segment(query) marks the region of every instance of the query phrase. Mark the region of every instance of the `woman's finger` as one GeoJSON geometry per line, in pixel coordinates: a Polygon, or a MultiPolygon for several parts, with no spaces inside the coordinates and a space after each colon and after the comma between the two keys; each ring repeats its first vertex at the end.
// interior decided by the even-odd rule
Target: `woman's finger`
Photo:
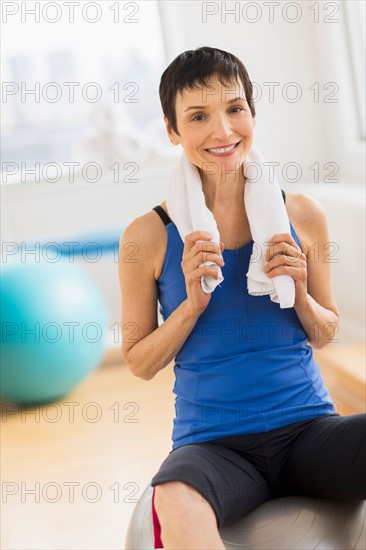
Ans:
{"type": "Polygon", "coordinates": [[[281,241],[277,243],[271,243],[268,248],[265,255],[265,261],[269,261],[275,256],[280,254],[293,257],[296,259],[300,259],[302,252],[295,241],[287,242],[281,241]]]}

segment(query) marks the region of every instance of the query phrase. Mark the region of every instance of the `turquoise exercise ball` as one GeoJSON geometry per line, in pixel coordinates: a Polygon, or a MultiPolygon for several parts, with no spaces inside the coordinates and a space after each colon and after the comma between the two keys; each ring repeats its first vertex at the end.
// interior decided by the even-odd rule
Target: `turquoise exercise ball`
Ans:
{"type": "Polygon", "coordinates": [[[19,403],[40,403],[56,401],[64,396],[100,364],[105,347],[105,340],[107,325],[107,312],[103,298],[99,290],[81,268],[64,259],[54,262],[21,260],[17,258],[1,267],[1,320],[2,330],[0,378],[0,396],[2,400],[19,403]]]}

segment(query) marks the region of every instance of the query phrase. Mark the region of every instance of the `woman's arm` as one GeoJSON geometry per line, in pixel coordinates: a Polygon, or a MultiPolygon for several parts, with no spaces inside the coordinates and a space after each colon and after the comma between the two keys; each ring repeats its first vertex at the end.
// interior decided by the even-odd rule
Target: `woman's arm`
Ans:
{"type": "MultiPolygon", "coordinates": [[[[294,243],[292,235],[287,239],[279,238],[275,236],[269,247],[269,255],[266,259],[268,262],[265,269],[269,277],[282,274],[289,274],[294,278],[296,287],[296,298],[294,308],[312,346],[318,350],[330,343],[338,341],[337,335],[339,323],[339,311],[334,298],[331,270],[331,261],[336,248],[330,240],[326,212],[321,203],[312,197],[304,194],[297,194],[297,208],[301,215],[301,227],[305,235],[305,244],[302,257],[298,256],[298,262],[288,260],[285,264],[282,257],[278,256],[271,261],[267,260],[280,252],[274,249],[275,243],[279,244],[281,240],[286,242],[298,249],[297,243],[294,243]]],[[[286,248],[282,243],[282,249],[286,252],[286,248]]]]}
{"type": "Polygon", "coordinates": [[[307,195],[301,195],[302,209],[306,217],[304,226],[307,230],[309,238],[306,254],[307,270],[307,290],[306,301],[293,306],[309,338],[309,342],[315,349],[321,349],[330,343],[338,341],[337,335],[339,323],[339,311],[334,296],[331,269],[331,260],[337,260],[336,254],[337,248],[330,240],[326,211],[319,201],[307,195]]]}
{"type": "Polygon", "coordinates": [[[154,274],[155,268],[154,261],[157,237],[150,223],[146,223],[146,217],[142,216],[129,224],[121,236],[119,248],[119,276],[122,300],[122,321],[121,325],[122,343],[122,356],[133,374],[145,380],[150,380],[161,370],[169,364],[181,348],[195,325],[200,314],[193,311],[188,301],[184,300],[168,318],[158,327],[157,312],[158,299],[157,286],[154,274]]]}

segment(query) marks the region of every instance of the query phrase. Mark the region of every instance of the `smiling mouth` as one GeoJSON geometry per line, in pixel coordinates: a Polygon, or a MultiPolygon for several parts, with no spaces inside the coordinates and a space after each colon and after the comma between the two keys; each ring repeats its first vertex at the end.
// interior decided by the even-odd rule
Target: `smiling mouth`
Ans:
{"type": "Polygon", "coordinates": [[[229,145],[217,148],[204,149],[207,151],[211,153],[228,153],[232,151],[239,145],[240,141],[239,142],[229,145]]]}

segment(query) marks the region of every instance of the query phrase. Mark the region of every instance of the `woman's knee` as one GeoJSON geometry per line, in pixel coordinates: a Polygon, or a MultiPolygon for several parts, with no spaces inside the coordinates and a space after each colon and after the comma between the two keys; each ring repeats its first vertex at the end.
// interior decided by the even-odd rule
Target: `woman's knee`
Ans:
{"type": "Polygon", "coordinates": [[[192,501],[202,499],[202,495],[192,486],[182,481],[170,481],[162,483],[155,487],[154,505],[157,511],[162,508],[165,508],[165,506],[172,507],[172,503],[174,502],[174,507],[185,505],[188,507],[192,505],[192,501]]]}

